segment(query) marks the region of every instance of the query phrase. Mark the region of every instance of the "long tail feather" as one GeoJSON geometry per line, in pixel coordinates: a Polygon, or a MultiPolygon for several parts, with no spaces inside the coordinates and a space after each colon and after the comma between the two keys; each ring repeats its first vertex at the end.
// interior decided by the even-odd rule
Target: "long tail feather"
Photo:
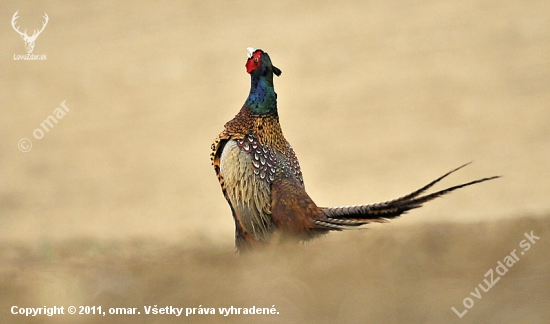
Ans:
{"type": "Polygon", "coordinates": [[[331,230],[341,230],[355,228],[359,226],[375,222],[382,223],[387,222],[391,219],[399,216],[412,209],[421,207],[424,203],[449,193],[455,190],[472,185],[501,177],[499,176],[487,177],[450,187],[427,195],[421,196],[425,191],[452,173],[470,164],[471,162],[450,171],[419,189],[409,194],[393,200],[375,204],[348,206],[322,208],[322,214],[320,219],[314,221],[315,226],[319,228],[331,230]]]}
{"type": "Polygon", "coordinates": [[[467,163],[462,165],[448,172],[436,179],[419,189],[409,194],[399,198],[398,198],[386,203],[397,203],[401,201],[407,201],[418,196],[430,188],[437,183],[451,174],[459,170],[472,163],[473,162],[469,162],[467,163]]]}

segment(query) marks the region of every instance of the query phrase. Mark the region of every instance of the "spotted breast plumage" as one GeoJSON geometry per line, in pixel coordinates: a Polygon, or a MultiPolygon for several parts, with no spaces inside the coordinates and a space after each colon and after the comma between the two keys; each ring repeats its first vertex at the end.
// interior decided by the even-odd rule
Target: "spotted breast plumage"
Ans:
{"type": "Polygon", "coordinates": [[[455,186],[429,194],[421,195],[428,189],[448,175],[464,166],[451,171],[410,194],[387,202],[375,204],[339,207],[318,207],[306,192],[300,166],[293,148],[284,137],[279,121],[277,109],[277,96],[274,90],[273,75],[280,76],[282,71],[273,65],[268,54],[258,49],[248,48],[247,72],[251,75],[251,87],[249,95],[239,113],[225,125],[224,129],[212,145],[211,159],[224,195],[231,209],[235,223],[236,237],[236,246],[241,251],[271,243],[274,237],[302,240],[307,240],[331,230],[340,230],[356,228],[374,222],[385,222],[402,214],[411,209],[421,207],[423,203],[460,188],[493,179],[498,177],[483,178],[455,186]]]}

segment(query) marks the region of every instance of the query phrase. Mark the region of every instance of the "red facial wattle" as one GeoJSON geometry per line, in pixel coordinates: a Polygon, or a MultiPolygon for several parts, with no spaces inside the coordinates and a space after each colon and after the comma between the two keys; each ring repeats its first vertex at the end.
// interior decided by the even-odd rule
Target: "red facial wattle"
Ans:
{"type": "Polygon", "coordinates": [[[260,67],[261,67],[262,59],[262,55],[261,51],[256,51],[251,55],[253,56],[249,58],[245,65],[248,73],[250,74],[251,72],[260,67]]]}

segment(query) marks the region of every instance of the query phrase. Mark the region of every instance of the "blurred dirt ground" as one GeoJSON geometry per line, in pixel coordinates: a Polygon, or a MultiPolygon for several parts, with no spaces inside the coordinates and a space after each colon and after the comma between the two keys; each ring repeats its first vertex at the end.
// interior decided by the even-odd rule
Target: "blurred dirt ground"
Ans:
{"type": "MultiPolygon", "coordinates": [[[[64,315],[30,318],[32,323],[177,323],[182,322],[205,323],[366,323],[545,323],[550,317],[548,302],[550,263],[548,258],[550,230],[548,218],[529,218],[502,220],[490,223],[466,224],[437,224],[402,226],[378,226],[374,229],[352,233],[336,241],[335,235],[299,246],[284,246],[241,257],[230,248],[207,244],[200,246],[170,245],[161,240],[98,241],[93,239],[76,239],[58,242],[46,242],[33,248],[23,244],[1,244],[3,266],[0,270],[0,306],[4,312],[14,305],[22,307],[101,305],[104,312],[112,307],[137,308],[141,315],[64,315]],[[145,315],[144,306],[191,308],[206,307],[216,309],[216,315],[193,315],[178,317],[171,315],[145,315]],[[279,315],[220,315],[218,309],[225,307],[274,307],[279,315]],[[513,250],[520,259],[502,275],[498,275],[496,268],[513,250]],[[460,314],[466,309],[462,301],[469,296],[475,303],[461,319],[451,310],[453,306],[460,314]],[[522,254],[521,241],[532,233],[539,238],[522,254]],[[484,280],[494,284],[486,293],[477,287],[481,299],[473,298],[478,284],[488,287],[484,280]],[[484,276],[492,268],[494,277],[484,276]]],[[[21,315],[4,314],[2,322],[17,322],[27,318],[21,315]]]]}
{"type": "Polygon", "coordinates": [[[91,2],[0,1],[0,101],[2,105],[0,123],[0,323],[34,322],[77,323],[108,322],[159,323],[177,321],[210,322],[411,322],[546,323],[550,317],[548,309],[550,273],[548,261],[550,169],[550,8],[545,1],[420,1],[409,3],[385,1],[315,2],[233,2],[203,1],[115,3],[103,0],[91,2]],[[264,48],[284,74],[275,80],[282,126],[300,161],[309,195],[321,206],[379,202],[403,195],[457,166],[473,159],[474,163],[445,181],[442,186],[495,174],[504,178],[467,188],[412,212],[393,222],[363,231],[338,233],[297,247],[280,247],[242,258],[233,252],[233,222],[209,161],[210,145],[225,123],[236,114],[248,94],[249,77],[245,72],[245,47],[264,48]],[[277,307],[279,316],[243,317],[207,315],[183,319],[166,316],[102,317],[74,316],[26,318],[10,314],[9,306],[96,305],[111,307],[173,306],[178,307],[277,307]],[[541,239],[478,301],[461,320],[452,312],[484,278],[484,274],[518,245],[524,233],[533,230],[541,239]],[[16,10],[21,31],[41,28],[44,11],[50,22],[36,41],[33,54],[46,54],[47,61],[16,61],[13,56],[25,54],[24,42],[9,24],[16,10]],[[39,140],[32,135],[63,101],[70,110],[39,140]],[[33,142],[30,152],[21,152],[17,145],[23,137],[33,142]]]}

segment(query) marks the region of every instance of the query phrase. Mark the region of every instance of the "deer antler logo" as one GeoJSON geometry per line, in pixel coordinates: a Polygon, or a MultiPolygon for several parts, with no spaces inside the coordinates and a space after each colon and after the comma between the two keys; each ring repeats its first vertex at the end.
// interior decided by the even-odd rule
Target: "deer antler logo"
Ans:
{"type": "Polygon", "coordinates": [[[16,19],[20,17],[17,16],[18,12],[17,10],[16,12],[12,18],[11,24],[14,29],[17,33],[21,35],[21,36],[25,42],[25,45],[27,53],[32,53],[35,45],[35,41],[40,34],[44,29],[48,22],[49,18],[47,14],[45,13],[43,18],[45,19],[45,20],[42,27],[39,31],[35,29],[31,37],[26,34],[26,29],[24,33],[19,31],[19,27],[16,27],[16,19]]]}

